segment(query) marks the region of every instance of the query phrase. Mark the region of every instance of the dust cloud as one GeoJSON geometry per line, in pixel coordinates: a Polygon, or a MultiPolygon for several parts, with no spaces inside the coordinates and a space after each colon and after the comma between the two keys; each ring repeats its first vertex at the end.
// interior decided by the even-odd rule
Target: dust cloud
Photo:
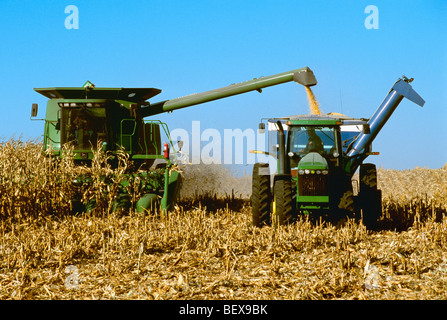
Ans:
{"type": "Polygon", "coordinates": [[[192,199],[205,196],[215,196],[219,198],[231,197],[243,199],[249,199],[251,195],[251,175],[245,175],[241,177],[237,177],[232,174],[230,169],[218,164],[189,164],[180,166],[183,177],[183,182],[180,194],[180,199],[192,199]]]}

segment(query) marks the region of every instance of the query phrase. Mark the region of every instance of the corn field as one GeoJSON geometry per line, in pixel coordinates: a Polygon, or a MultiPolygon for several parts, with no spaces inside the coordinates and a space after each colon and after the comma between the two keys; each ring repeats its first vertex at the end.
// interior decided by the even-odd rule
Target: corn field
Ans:
{"type": "MultiPolygon", "coordinates": [[[[111,204],[116,194],[113,188],[129,165],[124,152],[120,157],[118,168],[113,170],[107,164],[107,154],[97,153],[91,167],[75,167],[68,151],[61,161],[41,155],[41,143],[12,139],[0,145],[0,299],[152,299],[156,300],[183,299],[447,299],[447,165],[439,169],[417,169],[402,171],[378,169],[379,188],[383,190],[383,215],[380,219],[380,230],[372,232],[353,220],[339,226],[323,223],[312,223],[304,218],[294,224],[277,228],[255,228],[251,225],[250,190],[250,177],[235,178],[226,172],[203,167],[185,170],[185,190],[175,210],[165,215],[157,213],[138,214],[133,211],[112,211],[111,204]],[[73,179],[80,174],[90,174],[93,180],[91,187],[82,191],[86,199],[96,198],[96,207],[87,213],[72,215],[73,179]],[[108,177],[113,184],[104,184],[103,176],[108,177]]],[[[128,191],[137,199],[140,191],[131,184],[128,191]]]]}

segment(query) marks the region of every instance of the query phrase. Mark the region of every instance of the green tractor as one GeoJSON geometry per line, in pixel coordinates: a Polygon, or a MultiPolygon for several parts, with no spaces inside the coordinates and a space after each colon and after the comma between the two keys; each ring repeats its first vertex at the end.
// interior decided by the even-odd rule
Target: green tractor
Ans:
{"type": "MultiPolygon", "coordinates": [[[[268,163],[256,163],[253,168],[252,187],[252,225],[259,227],[273,223],[277,225],[288,224],[301,215],[306,215],[316,220],[321,217],[335,223],[346,217],[353,217],[359,220],[369,229],[376,229],[382,212],[382,193],[377,187],[377,173],[375,164],[362,162],[370,155],[379,154],[372,151],[372,142],[404,97],[423,107],[425,102],[412,88],[409,83],[413,80],[404,76],[396,82],[371,119],[357,119],[334,113],[301,115],[279,118],[266,119],[269,132],[269,152],[256,151],[276,157],[277,173],[272,176],[268,163]],[[358,183],[353,178],[358,171],[358,183]]],[[[312,79],[304,85],[311,86],[316,84],[316,80],[312,79]]],[[[260,122],[260,129],[265,130],[266,122],[260,122]]]]}
{"type": "MultiPolygon", "coordinates": [[[[138,178],[143,195],[136,203],[136,212],[143,212],[159,205],[163,211],[171,210],[179,193],[182,177],[174,165],[176,151],[170,138],[168,126],[159,120],[153,119],[155,115],[255,90],[260,92],[264,88],[292,81],[303,82],[308,75],[308,68],[302,68],[270,76],[258,78],[213,90],[155,103],[146,101],[160,93],[161,89],[149,88],[98,88],[88,81],[81,87],[67,87],[39,88],[33,89],[48,98],[45,120],[43,138],[43,153],[53,156],[64,157],[64,146],[70,145],[73,149],[75,163],[90,165],[95,151],[99,148],[111,156],[111,163],[117,163],[118,153],[124,151],[133,164],[127,175],[128,179],[121,180],[116,208],[130,203],[126,187],[131,179],[138,178]],[[161,139],[163,133],[167,141],[162,146],[161,139]]],[[[78,187],[91,183],[90,177],[79,177],[72,182],[78,187]]],[[[32,104],[31,118],[37,117],[38,104],[32,104]]],[[[87,211],[85,200],[78,211],[87,211]]],[[[76,199],[68,199],[77,202],[82,195],[77,195],[76,199]]],[[[176,145],[181,148],[181,141],[176,145]]]]}

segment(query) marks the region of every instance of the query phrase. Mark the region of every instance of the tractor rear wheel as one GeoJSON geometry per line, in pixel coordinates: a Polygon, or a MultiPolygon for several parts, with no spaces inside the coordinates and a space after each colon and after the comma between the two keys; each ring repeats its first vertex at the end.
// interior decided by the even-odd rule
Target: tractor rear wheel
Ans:
{"type": "Polygon", "coordinates": [[[360,191],[365,190],[377,189],[377,172],[376,167],[374,164],[370,163],[365,163],[360,166],[359,173],[360,187],[360,191]]]}
{"type": "Polygon", "coordinates": [[[295,196],[294,198],[293,190],[291,184],[291,175],[277,175],[274,180],[273,193],[274,199],[273,204],[274,222],[276,226],[288,224],[292,222],[295,211],[296,206],[294,202],[295,196]]]}
{"type": "Polygon", "coordinates": [[[368,230],[376,230],[378,226],[378,220],[382,213],[382,195],[381,190],[371,190],[365,193],[365,191],[361,196],[362,209],[362,213],[363,223],[368,230]]]}
{"type": "Polygon", "coordinates": [[[253,226],[257,227],[261,227],[270,224],[270,204],[271,200],[270,181],[270,172],[268,163],[256,163],[254,165],[252,179],[252,193],[251,197],[252,211],[252,220],[253,226]]]}
{"type": "Polygon", "coordinates": [[[359,180],[360,182],[359,196],[360,204],[362,212],[363,223],[367,229],[372,230],[377,229],[378,220],[382,213],[382,195],[381,190],[377,190],[377,174],[376,165],[369,163],[365,163],[360,166],[359,180]]]}

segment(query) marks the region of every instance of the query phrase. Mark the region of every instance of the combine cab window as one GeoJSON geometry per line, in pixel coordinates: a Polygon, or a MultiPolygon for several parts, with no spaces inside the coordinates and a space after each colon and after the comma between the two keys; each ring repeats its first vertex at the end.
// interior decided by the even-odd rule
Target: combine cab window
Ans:
{"type": "Polygon", "coordinates": [[[106,121],[104,108],[64,108],[62,112],[62,143],[72,143],[75,149],[82,150],[89,150],[93,148],[96,148],[98,141],[107,141],[107,137],[105,127],[106,121]]]}
{"type": "Polygon", "coordinates": [[[291,151],[297,154],[306,154],[310,152],[317,152],[323,155],[332,154],[336,149],[336,145],[334,137],[335,133],[334,128],[328,127],[304,126],[298,127],[290,127],[290,142],[289,146],[291,151]]]}

